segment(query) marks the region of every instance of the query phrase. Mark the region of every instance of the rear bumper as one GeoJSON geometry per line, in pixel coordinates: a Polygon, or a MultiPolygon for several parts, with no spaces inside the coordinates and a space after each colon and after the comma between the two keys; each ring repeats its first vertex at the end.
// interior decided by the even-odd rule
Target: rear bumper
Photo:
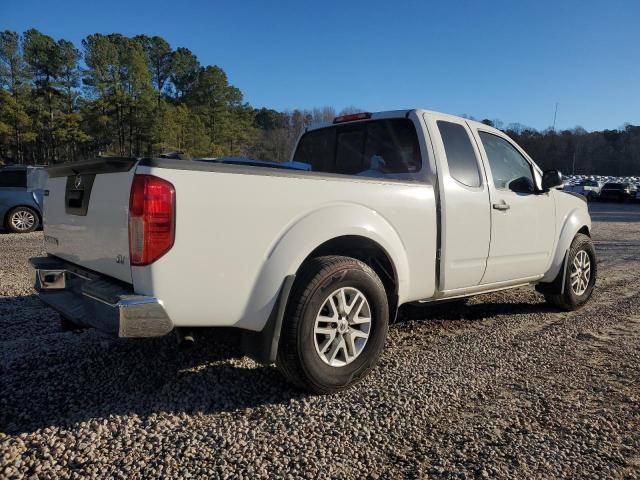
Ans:
{"type": "Polygon", "coordinates": [[[134,294],[131,286],[78,267],[55,257],[36,257],[29,260],[35,271],[34,287],[42,301],[76,324],[97,329],[105,333],[120,337],[153,337],[166,335],[173,330],[174,326],[159,299],[153,297],[134,294]]]}

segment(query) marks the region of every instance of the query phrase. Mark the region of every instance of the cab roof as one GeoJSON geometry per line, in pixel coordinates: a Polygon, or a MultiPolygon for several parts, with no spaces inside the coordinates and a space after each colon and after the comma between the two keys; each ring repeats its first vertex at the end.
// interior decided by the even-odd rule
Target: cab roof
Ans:
{"type": "Polygon", "coordinates": [[[354,123],[371,120],[394,118],[406,118],[410,113],[415,111],[418,116],[425,115],[436,115],[450,118],[457,121],[463,121],[476,128],[481,128],[487,131],[503,134],[504,133],[490,126],[480,122],[462,117],[435,111],[419,108],[408,109],[372,112],[357,112],[350,114],[342,115],[335,117],[333,123],[323,123],[312,125],[305,130],[310,131],[331,126],[349,123],[354,123]],[[354,119],[338,120],[344,117],[351,117],[354,119]]]}

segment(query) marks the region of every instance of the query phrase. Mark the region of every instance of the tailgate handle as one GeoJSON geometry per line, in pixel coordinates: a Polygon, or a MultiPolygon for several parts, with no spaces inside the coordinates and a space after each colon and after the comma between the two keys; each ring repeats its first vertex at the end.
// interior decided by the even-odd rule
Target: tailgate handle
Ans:
{"type": "Polygon", "coordinates": [[[95,178],[95,174],[68,176],[67,179],[65,193],[65,211],[67,214],[81,216],[86,216],[89,204],[90,197],[93,184],[95,178]]]}

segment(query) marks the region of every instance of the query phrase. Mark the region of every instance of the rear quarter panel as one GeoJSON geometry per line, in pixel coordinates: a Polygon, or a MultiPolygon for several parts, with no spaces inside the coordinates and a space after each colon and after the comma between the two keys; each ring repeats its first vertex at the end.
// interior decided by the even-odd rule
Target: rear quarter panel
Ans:
{"type": "Polygon", "coordinates": [[[260,331],[266,321],[285,276],[295,273],[308,254],[323,242],[342,235],[362,235],[379,243],[393,259],[400,280],[399,295],[401,301],[418,300],[433,295],[435,279],[436,217],[433,187],[422,183],[412,184],[346,177],[338,179],[270,174],[245,174],[181,170],[152,167],[138,167],[137,173],[148,173],[168,180],[175,186],[177,210],[175,245],[166,255],[149,267],[132,267],[133,284],[136,292],[160,298],[173,322],[179,326],[233,326],[260,331]]]}

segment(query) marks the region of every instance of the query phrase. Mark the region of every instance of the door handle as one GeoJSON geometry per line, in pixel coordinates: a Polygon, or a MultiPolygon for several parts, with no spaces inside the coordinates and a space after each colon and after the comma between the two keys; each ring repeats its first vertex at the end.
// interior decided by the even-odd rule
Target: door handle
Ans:
{"type": "Polygon", "coordinates": [[[494,209],[502,211],[505,211],[510,209],[510,207],[506,202],[502,201],[501,203],[494,203],[493,206],[494,209]]]}

